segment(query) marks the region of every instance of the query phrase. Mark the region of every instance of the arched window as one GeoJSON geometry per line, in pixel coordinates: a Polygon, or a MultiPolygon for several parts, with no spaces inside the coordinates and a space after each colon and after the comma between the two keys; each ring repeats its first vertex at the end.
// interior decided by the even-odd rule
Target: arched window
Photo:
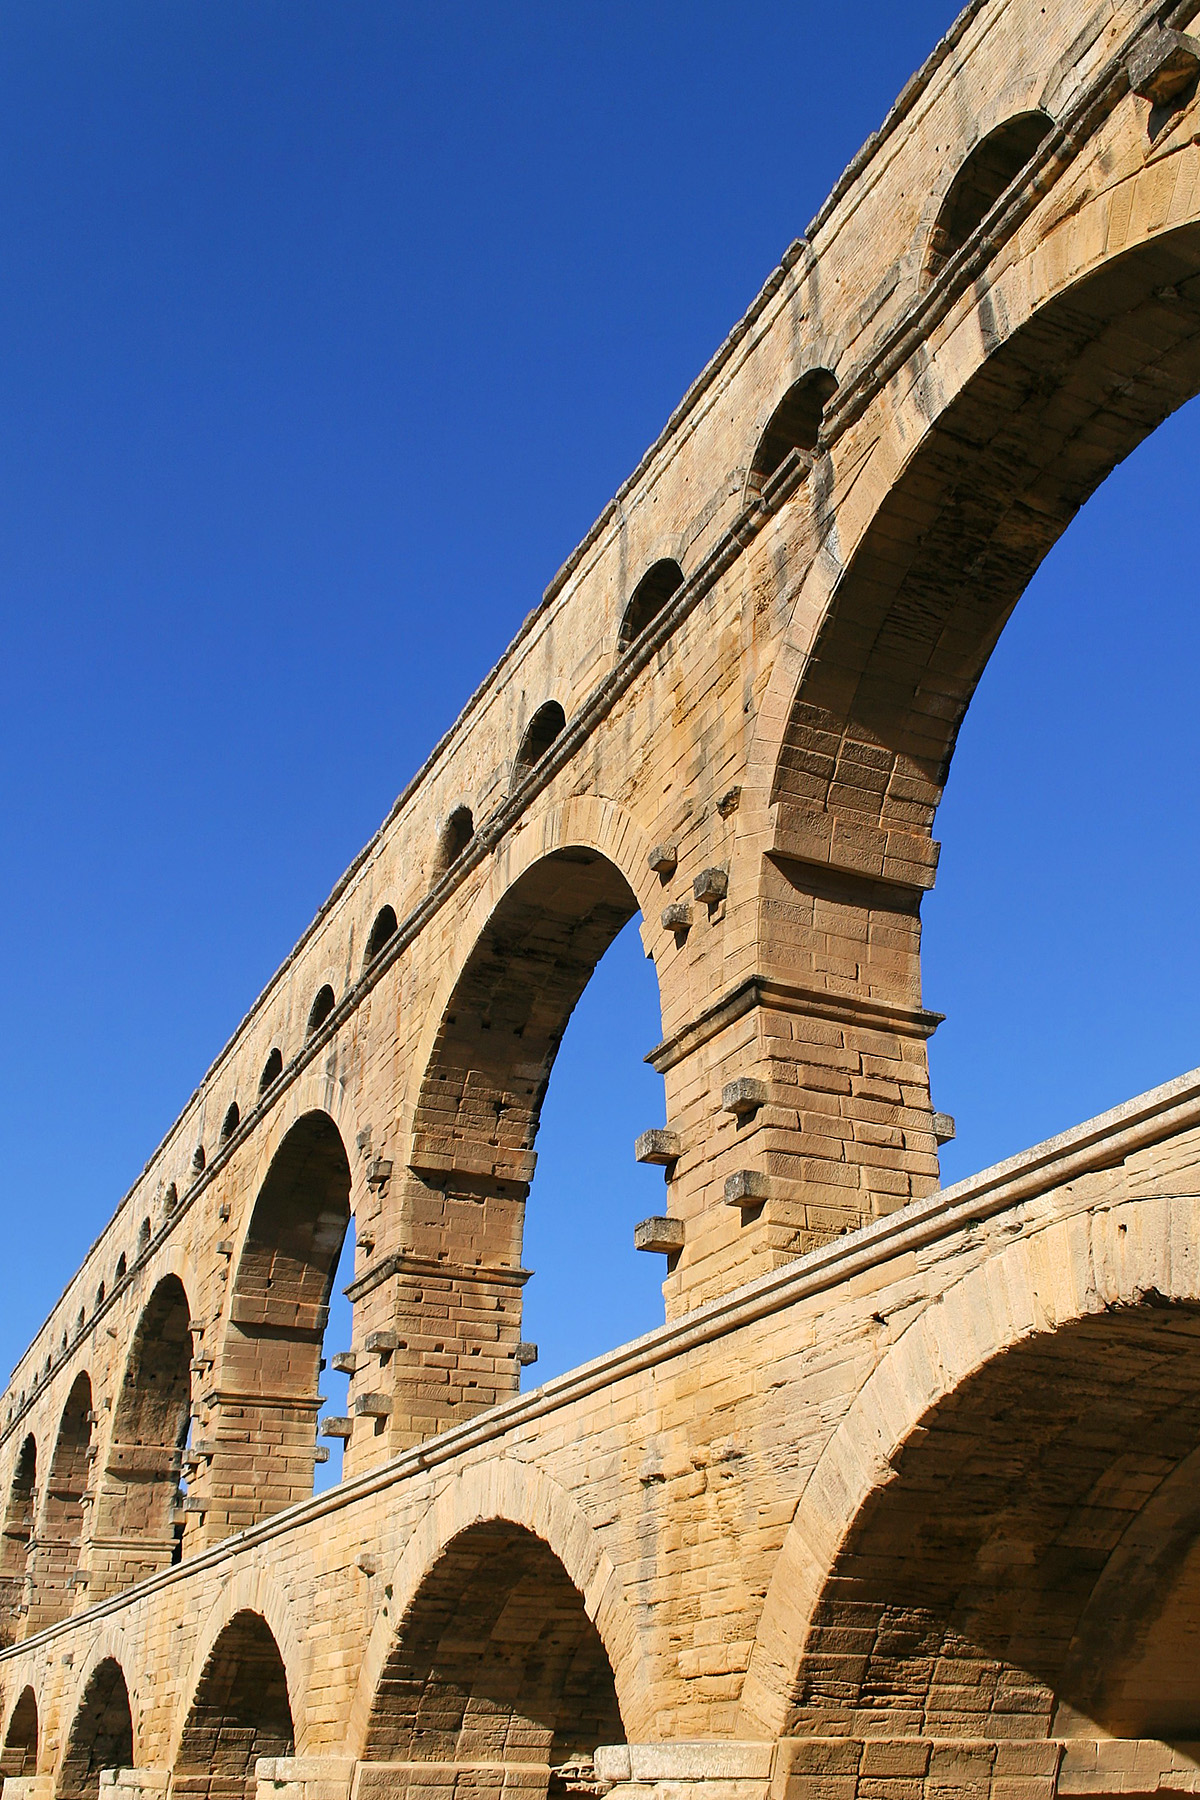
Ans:
{"type": "Polygon", "coordinates": [[[127,1273],[127,1260],[124,1252],[122,1252],[118,1259],[114,1276],[114,1283],[118,1283],[124,1279],[127,1273]]]}
{"type": "Polygon", "coordinates": [[[514,791],[545,756],[565,726],[566,721],[563,707],[557,701],[547,701],[535,712],[523,736],[513,767],[511,787],[514,791]]]}
{"type": "Polygon", "coordinates": [[[36,1774],[38,1741],[38,1716],[35,1696],[32,1687],[26,1687],[21,1694],[11,1718],[0,1757],[0,1776],[15,1779],[36,1774]]]}
{"type": "Polygon", "coordinates": [[[682,569],[674,559],[662,559],[651,566],[637,584],[625,610],[618,639],[618,647],[622,652],[644,631],[682,584],[684,579],[682,569]]]}
{"type": "Polygon", "coordinates": [[[165,1189],[163,1197],[163,1210],[165,1215],[170,1215],[175,1209],[178,1203],[178,1190],[175,1182],[170,1182],[165,1189]]]}
{"type": "Polygon", "coordinates": [[[240,1122],[240,1112],[236,1100],[230,1104],[224,1117],[220,1133],[219,1141],[221,1145],[227,1143],[237,1129],[240,1122]]]}
{"type": "Polygon", "coordinates": [[[440,875],[453,864],[466,848],[474,834],[474,824],[472,810],[464,804],[453,810],[444,823],[439,840],[437,855],[435,861],[435,873],[440,875]]]}
{"type": "Polygon", "coordinates": [[[932,232],[926,266],[926,276],[930,279],[961,249],[1023,169],[1051,129],[1053,123],[1046,114],[1036,111],[1014,116],[991,133],[972,149],[949,188],[932,232]]]}
{"type": "Polygon", "coordinates": [[[259,1083],[258,1090],[260,1095],[265,1094],[274,1084],[282,1073],[283,1061],[279,1048],[272,1048],[262,1072],[259,1083]]]}
{"type": "Polygon", "coordinates": [[[815,368],[793,383],[774,410],[761,437],[751,464],[748,490],[757,494],[794,458],[797,464],[806,464],[816,450],[825,409],[838,385],[831,371],[815,368]]]}
{"type": "Polygon", "coordinates": [[[384,905],[377,914],[371,928],[367,943],[364,960],[364,966],[369,965],[381,951],[386,943],[394,936],[398,928],[396,913],[391,905],[384,905]]]}
{"type": "Polygon", "coordinates": [[[327,984],[320,989],[313,1002],[307,1022],[306,1034],[309,1038],[320,1028],[333,1012],[336,1002],[332,987],[327,984]]]}
{"type": "Polygon", "coordinates": [[[144,1218],[139,1228],[137,1250],[139,1259],[148,1246],[152,1235],[151,1223],[149,1218],[144,1218]]]}
{"type": "Polygon", "coordinates": [[[106,1295],[106,1288],[103,1281],[98,1286],[96,1294],[96,1305],[97,1309],[103,1305],[106,1295]]]}
{"type": "Polygon", "coordinates": [[[82,1306],[79,1310],[76,1321],[76,1331],[77,1335],[83,1331],[86,1321],[86,1311],[82,1306]]]}
{"type": "Polygon", "coordinates": [[[191,1168],[193,1173],[197,1174],[203,1171],[206,1165],[206,1154],[202,1143],[198,1143],[193,1153],[191,1168]]]}

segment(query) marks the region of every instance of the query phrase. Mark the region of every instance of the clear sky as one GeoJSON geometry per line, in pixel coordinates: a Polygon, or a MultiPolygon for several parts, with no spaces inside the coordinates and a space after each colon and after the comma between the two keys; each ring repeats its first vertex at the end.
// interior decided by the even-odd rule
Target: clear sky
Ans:
{"type": "MultiPolygon", "coordinates": [[[[856,7],[705,0],[413,5],[396,0],[6,0],[0,16],[0,729],[6,1003],[0,1078],[0,1200],[5,1218],[0,1373],[10,1368],[90,1242],[265,981],[840,172],[953,16],[952,0],[860,0],[856,7]]],[[[1196,931],[1196,474],[1200,419],[1186,408],[1103,487],[1048,561],[1007,630],[964,729],[938,833],[944,844],[939,886],[926,903],[925,1002],[949,1015],[932,1048],[936,1103],[959,1118],[945,1176],[960,1176],[1198,1063],[1196,931]]],[[[540,1379],[659,1321],[661,1263],[629,1248],[632,1222],[661,1205],[660,1176],[632,1165],[632,1136],[662,1116],[661,1086],[639,1059],[659,1034],[653,978],[631,930],[609,954],[571,1025],[547,1103],[528,1237],[528,1333],[542,1344],[540,1379]]]]}

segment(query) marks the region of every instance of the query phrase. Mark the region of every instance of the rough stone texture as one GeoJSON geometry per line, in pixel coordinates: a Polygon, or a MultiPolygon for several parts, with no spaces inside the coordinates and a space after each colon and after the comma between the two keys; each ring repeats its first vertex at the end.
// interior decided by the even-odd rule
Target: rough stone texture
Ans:
{"type": "Polygon", "coordinates": [[[1191,86],[1130,87],[1195,7],[974,0],[742,320],[232,1038],[67,1287],[0,1402],[0,1715],[7,1800],[86,1800],[106,1789],[323,1800],[597,1792],[608,1783],[661,1800],[906,1800],[1194,1789],[1200,1722],[1200,1254],[1200,1076],[1183,1081],[942,1194],[925,1045],[938,1020],[920,994],[920,902],[937,872],[933,822],[961,719],[999,630],[1042,557],[1110,468],[1200,386],[1200,109],[1191,86]],[[562,1030],[606,945],[635,914],[660,982],[670,1221],[643,1234],[667,1254],[663,1330],[521,1397],[522,1227],[541,1105],[562,1030]],[[328,1291],[351,1214],[357,1240],[346,1480],[310,1499],[328,1291]],[[591,1768],[596,1749],[625,1739],[626,1762],[591,1768]]]}

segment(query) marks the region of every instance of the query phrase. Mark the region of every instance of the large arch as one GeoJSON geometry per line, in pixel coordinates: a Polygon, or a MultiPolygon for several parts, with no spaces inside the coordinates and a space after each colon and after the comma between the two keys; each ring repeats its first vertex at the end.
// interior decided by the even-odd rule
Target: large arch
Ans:
{"type": "Polygon", "coordinates": [[[536,1165],[535,1137],[554,1059],[574,1008],[602,955],[639,908],[638,896],[615,859],[589,844],[558,843],[514,876],[479,927],[437,1019],[415,1101],[410,1151],[402,1199],[409,1215],[414,1269],[397,1296],[396,1331],[418,1363],[454,1355],[458,1378],[448,1385],[443,1374],[411,1381],[394,1422],[392,1447],[400,1447],[495,1404],[518,1387],[516,1352],[521,1333],[522,1245],[525,1202],[536,1165]],[[448,1262],[446,1284],[459,1290],[449,1301],[449,1323],[431,1339],[421,1315],[432,1272],[448,1262]]]}
{"type": "Polygon", "coordinates": [[[534,1793],[566,1791],[560,1770],[588,1763],[599,1745],[625,1740],[612,1668],[580,1594],[543,1538],[507,1520],[493,1519],[470,1525],[448,1545],[401,1618],[374,1697],[367,1728],[361,1784],[372,1787],[370,1764],[390,1765],[382,1785],[395,1786],[395,1765],[472,1762],[474,1788],[497,1795],[506,1785],[506,1766],[520,1765],[522,1788],[534,1793]]]}
{"type": "Polygon", "coordinates": [[[90,1550],[89,1600],[102,1599],[171,1564],[178,1548],[176,1520],[182,1452],[190,1421],[190,1304],[181,1280],[169,1274],[158,1282],[140,1317],[129,1354],[114,1417],[90,1550]]]}
{"type": "Polygon", "coordinates": [[[218,1412],[196,1496],[206,1512],[206,1535],[213,1540],[312,1494],[321,1348],[332,1284],[350,1217],[350,1164],[339,1128],[327,1112],[315,1108],[294,1121],[276,1148],[254,1206],[238,1258],[221,1365],[221,1387],[237,1396],[227,1418],[218,1412]]]}
{"type": "Polygon", "coordinates": [[[219,1634],[208,1653],[183,1728],[172,1772],[172,1793],[214,1800],[254,1800],[256,1762],[259,1757],[289,1756],[294,1749],[295,1737],[285,1666],[274,1636],[261,1614],[245,1608],[235,1613],[219,1634]]]}
{"type": "Polygon", "coordinates": [[[0,1647],[14,1642],[19,1634],[26,1601],[27,1563],[34,1522],[37,1464],[36,1441],[30,1433],[21,1446],[9,1491],[0,1543],[0,1647]]]}
{"type": "Polygon", "coordinates": [[[29,1627],[33,1632],[55,1622],[73,1610],[85,1516],[85,1498],[89,1483],[92,1424],[92,1386],[87,1372],[78,1374],[63,1409],[37,1525],[29,1627]]]}
{"type": "MultiPolygon", "coordinates": [[[[1151,1628],[1174,1607],[1186,1643],[1200,1592],[1190,1551],[1200,1539],[1200,1511],[1192,1503],[1200,1413],[1200,1298],[1190,1246],[1197,1222],[1196,1201],[1152,1194],[1088,1211],[1086,1177],[1067,1217],[1022,1217],[1016,1241],[992,1243],[972,1269],[907,1324],[869,1377],[807,1480],[772,1574],[742,1697],[738,1735],[809,1733],[958,1736],[1047,1735],[1060,1712],[1083,1715],[1093,1736],[1106,1719],[1149,1736],[1166,1717],[1134,1716],[1127,1673],[1160,1655],[1163,1640],[1151,1628]],[[1112,1569],[1156,1519],[1159,1533],[1114,1605],[1112,1569]]],[[[1189,1666],[1200,1718],[1200,1655],[1189,1666]]]]}
{"type": "Polygon", "coordinates": [[[55,1784],[55,1800],[98,1800],[101,1773],[105,1770],[129,1767],[133,1765],[133,1725],[128,1689],[122,1669],[114,1658],[106,1657],[93,1668],[73,1720],[55,1784]]]}
{"type": "Polygon", "coordinates": [[[37,1769],[39,1737],[39,1726],[37,1700],[33,1688],[27,1685],[21,1692],[9,1720],[0,1757],[0,1777],[23,1777],[35,1774],[37,1769]]]}

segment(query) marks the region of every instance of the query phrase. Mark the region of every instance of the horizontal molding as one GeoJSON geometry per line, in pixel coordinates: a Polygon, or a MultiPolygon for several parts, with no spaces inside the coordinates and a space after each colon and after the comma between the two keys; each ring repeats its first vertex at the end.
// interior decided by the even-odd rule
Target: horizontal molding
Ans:
{"type": "Polygon", "coordinates": [[[741,983],[669,1038],[653,1048],[644,1058],[660,1075],[667,1072],[750,1011],[763,1008],[832,1020],[850,1026],[889,1030],[917,1038],[929,1038],[945,1018],[943,1014],[855,995],[842,995],[787,982],[778,978],[755,974],[741,983]]]}

